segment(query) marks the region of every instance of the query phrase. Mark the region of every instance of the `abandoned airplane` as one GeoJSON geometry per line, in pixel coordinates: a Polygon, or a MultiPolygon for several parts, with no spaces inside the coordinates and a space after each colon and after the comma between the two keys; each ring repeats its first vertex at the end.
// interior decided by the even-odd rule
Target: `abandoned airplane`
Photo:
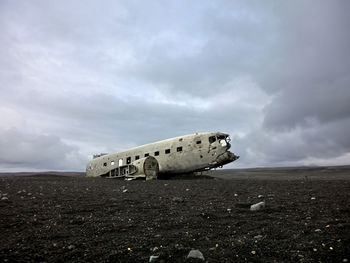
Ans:
{"type": "Polygon", "coordinates": [[[104,154],[94,155],[94,158],[88,164],[86,168],[86,176],[91,177],[96,177],[117,178],[124,177],[134,179],[142,177],[147,180],[157,178],[159,174],[178,174],[194,172],[199,172],[219,167],[234,161],[240,157],[229,151],[230,147],[230,138],[228,134],[217,132],[207,132],[203,133],[197,133],[179,137],[172,138],[156,142],[133,148],[125,151],[111,154],[104,154]]]}

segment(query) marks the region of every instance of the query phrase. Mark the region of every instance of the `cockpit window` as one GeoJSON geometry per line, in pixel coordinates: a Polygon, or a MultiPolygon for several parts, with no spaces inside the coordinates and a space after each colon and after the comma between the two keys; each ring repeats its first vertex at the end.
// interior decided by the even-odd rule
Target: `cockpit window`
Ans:
{"type": "Polygon", "coordinates": [[[223,139],[219,140],[220,143],[222,147],[228,146],[227,145],[227,143],[225,139],[223,139]]]}
{"type": "Polygon", "coordinates": [[[216,141],[216,137],[214,136],[210,136],[209,139],[209,143],[212,143],[216,141]]]}
{"type": "Polygon", "coordinates": [[[223,135],[218,135],[217,138],[219,140],[225,139],[225,136],[223,135]]]}

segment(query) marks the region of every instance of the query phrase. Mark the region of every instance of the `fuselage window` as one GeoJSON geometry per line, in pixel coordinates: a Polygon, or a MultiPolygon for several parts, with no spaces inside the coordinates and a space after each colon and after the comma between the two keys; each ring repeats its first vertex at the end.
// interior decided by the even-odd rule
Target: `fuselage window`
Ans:
{"type": "Polygon", "coordinates": [[[138,154],[136,157],[135,155],[135,160],[138,160],[140,158],[138,154]]]}
{"type": "Polygon", "coordinates": [[[154,156],[159,156],[159,151],[156,151],[154,154],[154,156]]]}
{"type": "Polygon", "coordinates": [[[131,162],[131,157],[127,157],[126,162],[128,164],[132,163],[131,162]]]}
{"type": "Polygon", "coordinates": [[[177,152],[182,152],[182,147],[177,147],[177,152]]]}
{"type": "Polygon", "coordinates": [[[112,167],[115,163],[114,161],[111,161],[111,162],[112,167]]]}
{"type": "Polygon", "coordinates": [[[149,153],[147,153],[143,156],[146,157],[150,156],[149,155],[149,153]]]}
{"type": "Polygon", "coordinates": [[[165,154],[169,154],[170,153],[170,149],[166,149],[165,152],[165,154]]]}
{"type": "Polygon", "coordinates": [[[122,166],[123,164],[123,159],[121,159],[123,158],[119,159],[118,164],[118,166],[122,166]]]}
{"type": "Polygon", "coordinates": [[[196,140],[196,144],[201,144],[201,140],[197,141],[196,140]]]}
{"type": "Polygon", "coordinates": [[[104,162],[103,166],[107,166],[107,162],[104,162]]]}
{"type": "Polygon", "coordinates": [[[215,136],[211,136],[210,138],[209,136],[209,143],[212,143],[216,141],[216,137],[215,136]]]}

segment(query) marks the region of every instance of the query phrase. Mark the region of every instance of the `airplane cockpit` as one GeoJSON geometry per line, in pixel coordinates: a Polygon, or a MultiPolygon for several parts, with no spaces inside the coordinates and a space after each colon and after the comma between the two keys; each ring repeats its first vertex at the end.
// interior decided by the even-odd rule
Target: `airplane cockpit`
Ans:
{"type": "Polygon", "coordinates": [[[220,133],[214,136],[210,136],[209,139],[209,143],[211,144],[215,142],[216,141],[218,141],[222,147],[227,147],[228,150],[231,146],[230,142],[231,140],[228,134],[224,134],[220,133]]]}

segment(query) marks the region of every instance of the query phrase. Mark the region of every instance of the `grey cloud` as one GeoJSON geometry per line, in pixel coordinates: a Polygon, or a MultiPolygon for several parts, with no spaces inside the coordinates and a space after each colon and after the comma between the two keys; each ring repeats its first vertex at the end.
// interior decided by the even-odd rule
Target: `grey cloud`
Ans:
{"type": "MultiPolygon", "coordinates": [[[[190,105],[171,105],[153,101],[149,102],[141,99],[134,99],[130,101],[124,101],[115,96],[103,94],[83,95],[76,97],[57,96],[49,97],[45,94],[35,93],[30,91],[22,94],[18,98],[17,104],[23,105],[22,111],[30,116],[27,118],[32,118],[32,114],[39,111],[45,109],[43,113],[45,119],[50,118],[52,122],[57,123],[63,120],[63,132],[71,138],[75,140],[88,140],[93,136],[95,142],[99,141],[101,145],[115,145],[116,148],[120,149],[117,142],[125,142],[132,141],[137,144],[147,143],[161,139],[200,131],[215,130],[227,131],[227,127],[233,124],[242,128],[248,129],[246,119],[248,117],[252,119],[258,118],[259,112],[249,106],[241,106],[238,108],[235,104],[198,110],[190,105]],[[29,102],[26,98],[30,95],[33,97],[29,102]]],[[[61,129],[58,126],[54,129],[61,129]]]]}
{"type": "MultiPolygon", "coordinates": [[[[7,121],[3,135],[20,150],[22,141],[38,149],[47,148],[48,154],[56,157],[44,162],[51,167],[83,167],[79,149],[84,149],[84,156],[97,151],[113,151],[174,136],[200,131],[221,130],[233,134],[233,150],[242,158],[232,166],[283,165],[297,164],[309,158],[334,158],[350,152],[348,132],[350,115],[348,104],[350,97],[349,48],[350,44],[348,11],[349,3],[342,1],[249,2],[235,1],[165,1],[142,4],[138,1],[119,2],[111,1],[75,3],[67,1],[53,3],[44,1],[22,2],[2,1],[0,11],[0,95],[2,112],[11,112],[19,120],[7,121]],[[50,151],[50,147],[58,147],[56,155],[50,151]]],[[[16,157],[29,167],[37,167],[29,149],[23,156],[11,149],[11,159],[1,152],[2,163],[14,164],[16,157]]]]}
{"type": "Polygon", "coordinates": [[[277,53],[279,58],[263,70],[264,78],[261,82],[263,88],[270,91],[277,90],[279,94],[266,109],[265,128],[294,128],[298,125],[307,125],[310,119],[322,122],[328,122],[340,119],[350,118],[350,112],[347,102],[350,98],[349,82],[350,78],[350,57],[349,53],[350,39],[349,27],[350,23],[347,12],[350,3],[341,1],[325,1],[316,5],[312,1],[299,2],[297,11],[294,5],[287,4],[289,10],[283,9],[285,17],[281,23],[281,29],[288,33],[281,34],[281,45],[277,53]]]}
{"type": "Polygon", "coordinates": [[[47,169],[68,170],[81,170],[87,162],[87,158],[81,155],[77,149],[64,143],[61,139],[56,136],[24,133],[16,129],[12,129],[8,130],[1,130],[0,143],[0,163],[9,170],[17,170],[22,168],[43,170],[47,169]]]}

